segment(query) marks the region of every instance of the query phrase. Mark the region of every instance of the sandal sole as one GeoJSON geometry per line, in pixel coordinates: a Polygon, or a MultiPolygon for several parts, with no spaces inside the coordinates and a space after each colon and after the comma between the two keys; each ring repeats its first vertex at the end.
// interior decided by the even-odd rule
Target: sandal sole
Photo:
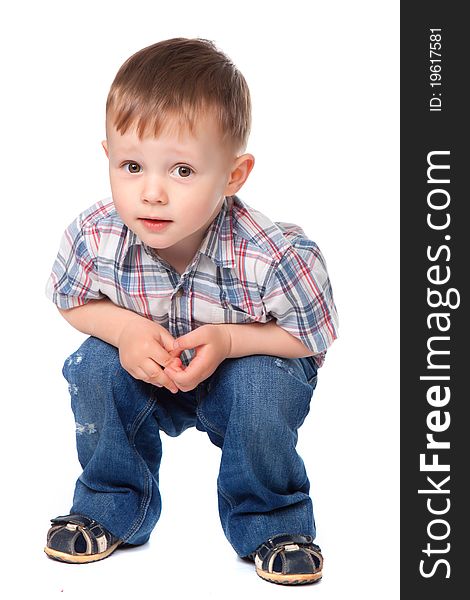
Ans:
{"type": "Polygon", "coordinates": [[[101,553],[85,555],[82,554],[74,555],[58,551],[55,550],[46,546],[43,550],[49,558],[63,562],[74,564],[82,564],[99,561],[108,557],[122,542],[117,542],[111,546],[105,551],[101,553]]]}
{"type": "Polygon", "coordinates": [[[318,582],[322,577],[322,571],[311,574],[298,574],[288,575],[277,573],[270,573],[257,568],[255,569],[259,577],[270,582],[283,585],[303,585],[318,582]]]}

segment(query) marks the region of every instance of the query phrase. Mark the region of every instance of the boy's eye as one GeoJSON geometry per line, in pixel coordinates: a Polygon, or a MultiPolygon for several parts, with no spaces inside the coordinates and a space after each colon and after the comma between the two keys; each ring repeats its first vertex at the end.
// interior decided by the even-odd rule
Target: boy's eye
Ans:
{"type": "Polygon", "coordinates": [[[185,178],[189,177],[189,176],[193,170],[188,166],[186,165],[179,165],[181,166],[177,166],[174,170],[174,172],[177,172],[180,178],[185,178]]]}
{"type": "Polygon", "coordinates": [[[139,164],[134,162],[129,162],[124,165],[128,172],[133,174],[138,173],[141,171],[141,168],[139,164]]]}

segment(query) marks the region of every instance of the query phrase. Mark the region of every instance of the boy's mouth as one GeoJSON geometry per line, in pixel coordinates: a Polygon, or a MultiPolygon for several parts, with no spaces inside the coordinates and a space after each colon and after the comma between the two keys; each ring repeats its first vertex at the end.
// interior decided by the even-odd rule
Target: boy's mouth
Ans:
{"type": "Polygon", "coordinates": [[[152,231],[158,231],[162,229],[168,225],[172,221],[170,220],[165,219],[149,218],[142,218],[138,219],[141,220],[146,227],[148,229],[152,231]]]}

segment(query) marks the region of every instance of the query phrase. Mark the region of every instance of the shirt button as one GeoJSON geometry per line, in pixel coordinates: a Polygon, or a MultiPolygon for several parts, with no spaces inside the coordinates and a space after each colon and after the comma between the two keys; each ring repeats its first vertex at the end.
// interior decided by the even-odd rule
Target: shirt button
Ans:
{"type": "Polygon", "coordinates": [[[175,296],[179,298],[184,295],[184,290],[183,288],[179,288],[176,293],[175,296]]]}

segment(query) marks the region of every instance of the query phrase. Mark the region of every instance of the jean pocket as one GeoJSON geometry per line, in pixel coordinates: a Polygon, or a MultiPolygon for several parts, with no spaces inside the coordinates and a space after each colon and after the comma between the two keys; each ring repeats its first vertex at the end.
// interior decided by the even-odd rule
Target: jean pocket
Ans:
{"type": "Polygon", "coordinates": [[[317,370],[318,368],[313,356],[308,357],[301,358],[301,362],[305,373],[306,381],[314,390],[317,384],[317,370]]]}

